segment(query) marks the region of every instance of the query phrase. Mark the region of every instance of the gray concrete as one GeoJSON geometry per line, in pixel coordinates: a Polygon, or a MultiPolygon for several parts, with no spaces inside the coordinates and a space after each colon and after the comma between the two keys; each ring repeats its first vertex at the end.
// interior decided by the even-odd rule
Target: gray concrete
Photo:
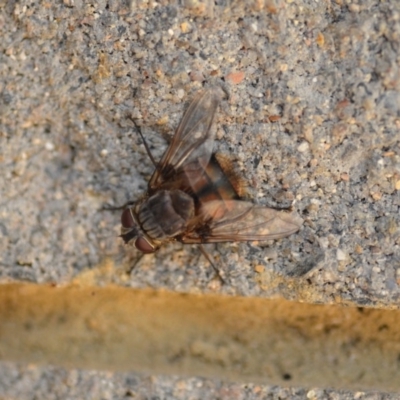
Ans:
{"type": "MultiPolygon", "coordinates": [[[[328,2],[240,1],[121,2],[117,1],[87,3],[77,0],[51,3],[1,2],[0,21],[0,184],[0,276],[2,280],[60,283],[87,280],[92,284],[116,283],[123,286],[165,288],[177,291],[228,293],[236,295],[269,297],[277,295],[293,300],[398,308],[400,289],[400,240],[399,217],[400,195],[400,75],[399,70],[400,6],[397,1],[328,2]],[[163,247],[157,254],[140,257],[137,252],[122,245],[119,235],[119,214],[101,210],[105,204],[120,205],[143,194],[153,167],[128,117],[137,118],[157,160],[189,101],[202,86],[224,86],[231,98],[222,102],[216,119],[217,135],[216,150],[231,157],[248,183],[248,196],[258,203],[274,206],[290,205],[306,220],[300,232],[277,242],[211,245],[208,249],[228,277],[224,286],[214,276],[213,270],[195,247],[178,244],[163,247]],[[107,259],[112,259],[113,271],[99,267],[107,259]]],[[[2,376],[22,382],[30,377],[28,368],[2,365],[2,376]]],[[[72,374],[55,369],[37,369],[37,383],[46,374],[72,374]]],[[[15,387],[3,377],[1,388],[15,387]]],[[[296,399],[296,390],[285,395],[296,399]]]]}

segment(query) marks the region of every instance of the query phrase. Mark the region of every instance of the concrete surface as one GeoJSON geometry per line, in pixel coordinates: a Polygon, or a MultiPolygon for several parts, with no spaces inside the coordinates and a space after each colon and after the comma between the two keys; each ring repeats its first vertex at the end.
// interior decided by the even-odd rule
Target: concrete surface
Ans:
{"type": "MultiPolygon", "coordinates": [[[[400,95],[399,86],[400,4],[396,1],[298,1],[177,1],[97,2],[92,4],[74,0],[52,3],[0,2],[0,166],[0,276],[3,283],[27,281],[35,283],[109,285],[173,290],[178,292],[226,294],[250,297],[278,297],[312,303],[339,304],[398,309],[400,289],[399,213],[400,199],[400,95]],[[179,244],[163,247],[157,254],[140,257],[135,250],[124,247],[119,236],[119,213],[101,210],[105,204],[120,205],[143,194],[153,167],[128,117],[137,118],[157,160],[189,101],[202,86],[222,85],[231,96],[221,103],[216,120],[217,135],[216,150],[231,157],[248,183],[248,196],[258,203],[274,206],[291,204],[306,221],[297,234],[272,243],[221,244],[207,248],[227,275],[227,283],[222,286],[197,248],[179,244]]],[[[59,383],[62,376],[78,376],[100,388],[104,373],[70,372],[61,369],[3,364],[0,394],[27,398],[41,395],[48,373],[59,383]]],[[[235,388],[238,398],[245,398],[246,387],[199,380],[186,381],[203,384],[211,394],[216,387],[235,388]]],[[[282,389],[288,398],[313,395],[309,391],[261,387],[259,392],[272,397],[282,389]]],[[[167,393],[179,380],[155,377],[157,389],[167,393]]],[[[110,382],[129,378],[109,374],[110,382]]],[[[329,392],[332,398],[346,394],[329,392]]],[[[80,398],[72,390],[69,398],[80,398]]]]}

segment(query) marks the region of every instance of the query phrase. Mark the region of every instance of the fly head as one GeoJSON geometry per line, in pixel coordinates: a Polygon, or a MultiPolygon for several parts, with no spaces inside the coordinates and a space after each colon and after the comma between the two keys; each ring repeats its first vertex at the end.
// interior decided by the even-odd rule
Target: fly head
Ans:
{"type": "Polygon", "coordinates": [[[134,207],[128,207],[122,212],[121,219],[121,236],[125,243],[127,244],[134,240],[135,247],[143,253],[151,253],[155,252],[156,248],[146,236],[143,233],[139,227],[135,214],[134,207]]]}

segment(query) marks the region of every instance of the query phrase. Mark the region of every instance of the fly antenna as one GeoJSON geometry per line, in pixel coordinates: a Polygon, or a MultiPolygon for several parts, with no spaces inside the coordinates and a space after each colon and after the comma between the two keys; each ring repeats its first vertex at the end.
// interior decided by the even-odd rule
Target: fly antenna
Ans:
{"type": "Polygon", "coordinates": [[[157,167],[157,163],[156,163],[154,158],[153,157],[149,147],[143,135],[140,127],[133,118],[129,117],[128,117],[133,123],[143,142],[147,153],[148,155],[155,167],[157,167]]]}

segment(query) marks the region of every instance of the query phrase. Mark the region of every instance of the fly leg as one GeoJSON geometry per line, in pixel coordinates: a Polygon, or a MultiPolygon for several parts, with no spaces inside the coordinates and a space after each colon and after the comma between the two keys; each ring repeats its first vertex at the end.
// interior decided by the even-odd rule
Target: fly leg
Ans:
{"type": "Polygon", "coordinates": [[[200,251],[201,251],[203,255],[208,261],[213,268],[216,273],[222,284],[226,284],[226,280],[223,275],[224,275],[223,271],[222,271],[218,268],[217,267],[215,261],[211,255],[207,252],[202,244],[199,244],[200,251]]]}
{"type": "Polygon", "coordinates": [[[133,123],[142,140],[145,147],[146,151],[154,166],[157,167],[158,163],[156,163],[156,162],[145,139],[140,127],[133,118],[129,117],[129,118],[133,123]]]}
{"type": "Polygon", "coordinates": [[[135,204],[137,202],[133,201],[129,201],[124,204],[120,206],[110,206],[106,205],[101,208],[102,211],[114,211],[123,210],[127,207],[135,204]]]}

